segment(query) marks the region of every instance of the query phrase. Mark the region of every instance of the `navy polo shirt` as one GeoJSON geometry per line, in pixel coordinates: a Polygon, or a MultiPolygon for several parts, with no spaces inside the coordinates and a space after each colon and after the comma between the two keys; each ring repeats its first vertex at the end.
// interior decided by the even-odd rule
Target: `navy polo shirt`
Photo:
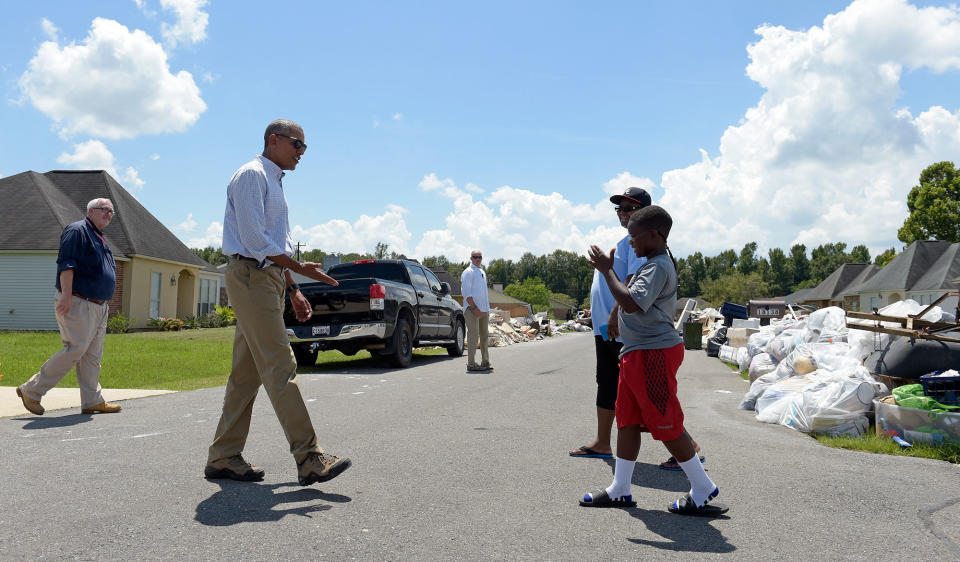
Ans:
{"type": "Polygon", "coordinates": [[[63,270],[74,269],[72,290],[88,298],[99,300],[110,300],[114,295],[116,280],[116,265],[111,251],[106,243],[101,239],[102,233],[88,218],[71,224],[64,228],[61,237],[57,265],[56,288],[61,291],[60,274],[63,270]]]}

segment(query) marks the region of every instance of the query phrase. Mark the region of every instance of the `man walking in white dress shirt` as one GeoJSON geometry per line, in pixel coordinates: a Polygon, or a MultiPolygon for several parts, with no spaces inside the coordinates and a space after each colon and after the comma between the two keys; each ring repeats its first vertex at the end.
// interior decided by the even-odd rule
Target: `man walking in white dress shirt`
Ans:
{"type": "Polygon", "coordinates": [[[461,293],[464,300],[468,347],[467,354],[467,371],[488,371],[493,369],[489,361],[488,341],[489,303],[486,274],[481,267],[482,261],[482,252],[474,249],[471,253],[471,265],[464,270],[461,276],[461,293]],[[481,354],[481,362],[478,366],[475,360],[478,340],[481,354]]]}

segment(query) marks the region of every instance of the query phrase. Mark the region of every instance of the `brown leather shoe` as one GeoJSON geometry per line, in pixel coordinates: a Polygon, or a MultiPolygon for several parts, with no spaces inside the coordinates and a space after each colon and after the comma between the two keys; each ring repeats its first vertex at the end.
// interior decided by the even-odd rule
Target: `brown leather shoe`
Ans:
{"type": "Polygon", "coordinates": [[[299,484],[303,486],[309,485],[315,482],[325,482],[334,478],[343,472],[353,464],[349,458],[340,459],[339,457],[320,452],[322,453],[310,453],[302,462],[298,463],[298,476],[299,484]]]}
{"type": "Polygon", "coordinates": [[[113,404],[106,402],[101,403],[87,408],[83,408],[81,411],[82,414],[109,413],[116,413],[121,411],[122,407],[117,404],[113,404]]]}
{"type": "Polygon", "coordinates": [[[16,389],[16,393],[21,399],[25,408],[30,412],[36,415],[44,415],[45,410],[39,401],[31,399],[22,392],[19,386],[16,389]]]}
{"type": "Polygon", "coordinates": [[[251,465],[239,454],[234,456],[221,459],[208,463],[204,471],[205,477],[211,479],[231,479],[241,481],[258,481],[263,480],[265,474],[263,470],[257,467],[251,465]]]}

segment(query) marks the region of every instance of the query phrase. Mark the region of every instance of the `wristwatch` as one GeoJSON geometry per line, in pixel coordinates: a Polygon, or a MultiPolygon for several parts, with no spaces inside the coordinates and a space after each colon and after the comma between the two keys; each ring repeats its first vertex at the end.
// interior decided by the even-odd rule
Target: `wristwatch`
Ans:
{"type": "Polygon", "coordinates": [[[291,293],[300,289],[299,285],[295,282],[287,287],[286,288],[287,294],[291,293]]]}

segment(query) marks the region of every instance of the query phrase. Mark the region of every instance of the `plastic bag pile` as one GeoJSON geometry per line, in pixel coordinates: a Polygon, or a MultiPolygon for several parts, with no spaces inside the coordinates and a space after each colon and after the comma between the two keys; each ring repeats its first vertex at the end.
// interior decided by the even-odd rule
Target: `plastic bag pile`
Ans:
{"type": "MultiPolygon", "coordinates": [[[[887,345],[890,336],[864,330],[848,329],[845,311],[838,307],[829,307],[817,311],[804,318],[775,321],[749,337],[746,348],[736,348],[736,361],[749,371],[751,386],[738,407],[755,411],[758,420],[767,423],[778,423],[802,432],[815,434],[861,436],[870,428],[867,413],[871,412],[873,398],[890,394],[888,388],[874,379],[862,364],[869,355],[887,345]]],[[[905,300],[880,310],[881,314],[900,316],[919,313],[924,307],[912,300],[905,300]]],[[[942,310],[936,307],[922,318],[933,321],[947,319],[942,310]]]]}

